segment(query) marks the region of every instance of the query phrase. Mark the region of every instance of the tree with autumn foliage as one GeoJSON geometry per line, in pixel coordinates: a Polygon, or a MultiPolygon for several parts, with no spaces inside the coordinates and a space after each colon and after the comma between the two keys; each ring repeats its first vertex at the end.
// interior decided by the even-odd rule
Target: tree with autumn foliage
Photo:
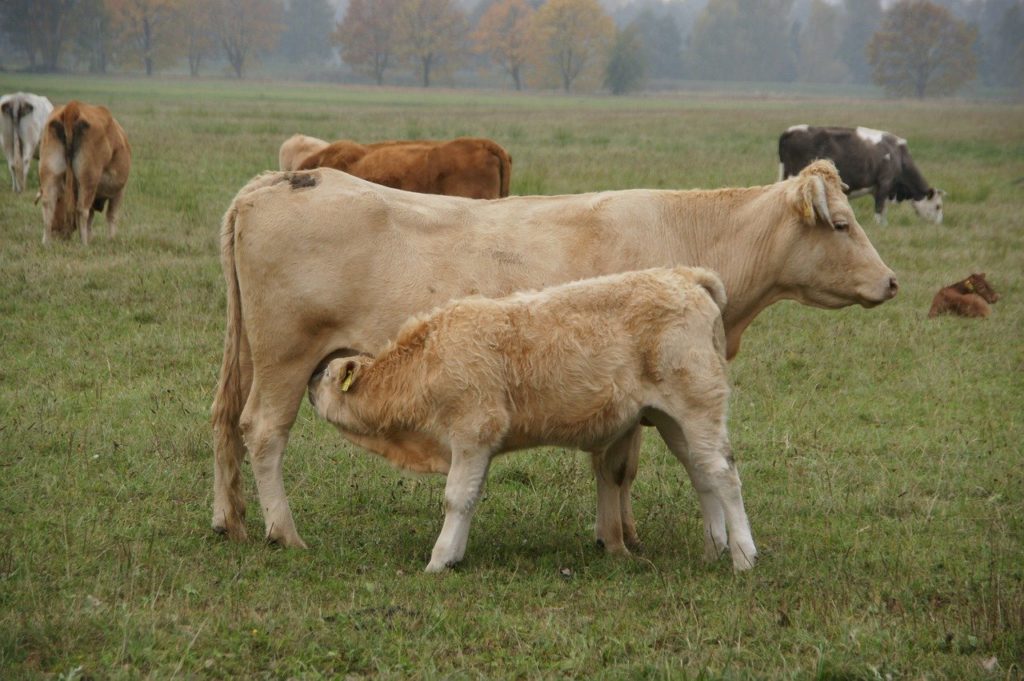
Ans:
{"type": "Polygon", "coordinates": [[[395,34],[393,23],[401,0],[351,0],[343,19],[332,36],[332,42],[340,46],[340,56],[344,62],[355,69],[364,71],[373,77],[378,86],[383,83],[384,72],[392,65],[395,58],[395,34]]]}
{"type": "Polygon", "coordinates": [[[402,0],[399,6],[395,24],[397,32],[397,42],[400,56],[419,71],[422,87],[429,87],[431,75],[434,69],[453,66],[465,51],[465,41],[468,28],[466,17],[453,0],[402,0]]]}
{"type": "Polygon", "coordinates": [[[114,24],[114,30],[121,44],[125,46],[129,52],[141,59],[147,76],[152,76],[158,63],[169,63],[181,55],[181,39],[179,19],[181,10],[179,0],[105,0],[114,24]]]}
{"type": "Polygon", "coordinates": [[[214,24],[223,50],[237,77],[242,79],[246,61],[255,54],[272,50],[277,44],[279,35],[283,29],[282,16],[283,7],[278,0],[211,0],[213,7],[214,24]]]}
{"type": "Polygon", "coordinates": [[[574,88],[599,86],[616,36],[616,29],[613,21],[597,0],[550,0],[534,13],[532,24],[533,39],[531,54],[531,60],[544,84],[561,86],[566,93],[574,88]]]}
{"type": "Polygon", "coordinates": [[[534,12],[533,7],[525,0],[500,0],[490,6],[482,16],[472,37],[477,52],[488,56],[512,78],[516,91],[522,90],[523,85],[523,73],[530,51],[530,25],[534,12]]]}
{"type": "Polygon", "coordinates": [[[881,26],[868,44],[868,57],[872,68],[874,81],[891,95],[900,96],[913,94],[919,98],[926,96],[953,93],[975,76],[977,61],[973,48],[977,30],[952,15],[948,9],[927,0],[904,0],[894,5],[884,13],[881,26]]]}

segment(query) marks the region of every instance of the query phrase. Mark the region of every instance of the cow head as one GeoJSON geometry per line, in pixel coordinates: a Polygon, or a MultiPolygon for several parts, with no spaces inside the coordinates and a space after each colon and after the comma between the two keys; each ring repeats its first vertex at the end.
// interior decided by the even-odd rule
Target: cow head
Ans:
{"type": "Polygon", "coordinates": [[[947,192],[942,190],[933,188],[929,188],[926,195],[923,199],[911,201],[913,208],[921,218],[928,220],[936,224],[941,224],[943,217],[943,198],[947,192]]]}
{"type": "Polygon", "coordinates": [[[795,213],[796,228],[792,241],[788,242],[780,282],[787,297],[809,305],[827,308],[838,308],[853,304],[869,307],[883,303],[896,295],[898,285],[893,272],[881,259],[857,220],[843,189],[839,175],[832,161],[819,160],[806,167],[800,174],[784,183],[786,200],[795,213]]]}

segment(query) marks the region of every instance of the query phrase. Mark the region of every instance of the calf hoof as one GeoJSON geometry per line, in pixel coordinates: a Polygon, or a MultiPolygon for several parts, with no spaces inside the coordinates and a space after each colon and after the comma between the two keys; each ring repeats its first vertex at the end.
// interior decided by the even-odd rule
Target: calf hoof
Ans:
{"type": "Polygon", "coordinates": [[[624,543],[620,542],[617,543],[607,542],[601,539],[597,539],[596,544],[598,548],[603,550],[607,555],[618,556],[629,556],[631,553],[624,543]]]}
{"type": "Polygon", "coordinates": [[[457,564],[457,562],[451,561],[431,560],[424,570],[425,573],[436,574],[447,572],[457,564]]]}
{"type": "Polygon", "coordinates": [[[232,522],[224,518],[219,519],[215,517],[212,524],[212,528],[214,532],[231,540],[236,541],[245,541],[247,538],[247,532],[245,528],[244,523],[239,520],[232,522]]]}
{"type": "Polygon", "coordinates": [[[755,546],[751,545],[747,547],[735,547],[731,549],[731,553],[734,571],[739,572],[749,570],[755,566],[757,558],[757,552],[755,546]]]}

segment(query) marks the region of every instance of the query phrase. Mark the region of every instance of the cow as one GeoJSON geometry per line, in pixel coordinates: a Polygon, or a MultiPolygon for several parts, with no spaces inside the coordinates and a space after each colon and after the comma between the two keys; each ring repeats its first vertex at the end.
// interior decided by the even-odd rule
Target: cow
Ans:
{"type": "Polygon", "coordinates": [[[874,198],[876,223],[887,225],[886,211],[887,202],[909,200],[920,217],[938,224],[942,222],[944,191],[929,186],[913,161],[906,140],[887,132],[863,127],[818,127],[805,125],[790,126],[779,138],[780,179],[790,178],[815,159],[828,159],[834,162],[851,198],[872,194],[874,198]]]}
{"type": "MultiPolygon", "coordinates": [[[[643,420],[652,422],[670,450],[686,468],[699,494],[724,511],[724,516],[705,517],[705,558],[715,559],[727,544],[736,571],[753,568],[756,554],[727,433],[726,414],[729,391],[721,310],[726,304],[725,288],[715,273],[703,268],[675,267],[612,274],[494,300],[475,295],[410,319],[377,357],[336,358],[312,377],[307,390],[316,411],[352,440],[408,469],[446,472],[444,525],[425,571],[439,573],[463,559],[470,523],[492,458],[499,454],[541,446],[580,448],[614,469],[626,462],[609,459],[610,446],[643,420]],[[412,436],[431,444],[408,456],[400,446],[412,436]]],[[[609,547],[625,553],[625,546],[609,547]]]]}
{"type": "MultiPolygon", "coordinates": [[[[296,530],[283,484],[283,452],[310,376],[326,356],[378,352],[409,316],[469,294],[497,297],[583,278],[659,266],[698,265],[719,273],[729,297],[723,315],[728,358],[737,355],[743,331],[764,308],[785,298],[824,308],[879,305],[896,295],[898,285],[893,271],[882,261],[854,216],[833,163],[819,160],[788,181],[760,187],[681,191],[640,189],[560,196],[520,196],[488,201],[410,193],[377,185],[331,169],[263,173],[242,188],[228,207],[221,226],[221,261],[227,292],[224,354],[211,414],[215,435],[213,528],[236,540],[246,538],[240,464],[248,449],[269,539],[285,546],[306,546],[296,530]]],[[[599,480],[597,540],[605,546],[638,545],[629,494],[639,455],[641,429],[636,425],[612,445],[606,461],[593,462],[599,480]]],[[[709,508],[704,516],[713,517],[722,509],[709,508]]]]}
{"type": "Polygon", "coordinates": [[[17,92],[0,97],[0,137],[12,180],[12,190],[16,193],[21,193],[26,187],[32,158],[37,155],[41,133],[47,118],[54,107],[47,97],[23,92],[17,92]]]}
{"type": "Polygon", "coordinates": [[[279,169],[284,171],[297,170],[301,162],[307,157],[322,150],[330,144],[326,140],[300,134],[295,134],[286,140],[279,149],[279,169]]]}
{"type": "Polygon", "coordinates": [[[966,317],[984,318],[991,314],[989,304],[993,304],[998,301],[1000,297],[986,280],[985,273],[974,273],[966,278],[939,290],[934,296],[928,317],[933,318],[940,314],[955,314],[966,317]]]}
{"type": "Polygon", "coordinates": [[[40,150],[40,194],[44,223],[43,244],[54,237],[67,238],[78,228],[83,244],[88,245],[94,213],[105,209],[111,239],[116,235],[116,222],[131,167],[131,149],[124,130],[106,107],[86,104],[75,100],[54,110],[48,119],[43,134],[40,150]]]}
{"type": "Polygon", "coordinates": [[[480,199],[507,197],[510,189],[511,157],[503,147],[490,139],[463,137],[448,141],[388,141],[363,145],[349,140],[339,140],[308,156],[299,164],[298,169],[303,170],[325,167],[343,171],[378,184],[408,191],[480,199]]]}

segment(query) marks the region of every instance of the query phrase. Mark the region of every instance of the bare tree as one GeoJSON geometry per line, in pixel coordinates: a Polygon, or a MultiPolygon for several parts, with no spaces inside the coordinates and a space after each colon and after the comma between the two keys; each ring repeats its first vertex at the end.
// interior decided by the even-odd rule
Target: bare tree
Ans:
{"type": "Polygon", "coordinates": [[[925,0],[903,0],[885,12],[880,30],[873,37],[868,47],[869,61],[872,65],[874,81],[885,89],[889,94],[899,96],[911,94],[921,98],[928,94],[945,94],[954,92],[975,75],[977,60],[972,49],[976,36],[976,29],[955,18],[946,8],[925,0]]]}

